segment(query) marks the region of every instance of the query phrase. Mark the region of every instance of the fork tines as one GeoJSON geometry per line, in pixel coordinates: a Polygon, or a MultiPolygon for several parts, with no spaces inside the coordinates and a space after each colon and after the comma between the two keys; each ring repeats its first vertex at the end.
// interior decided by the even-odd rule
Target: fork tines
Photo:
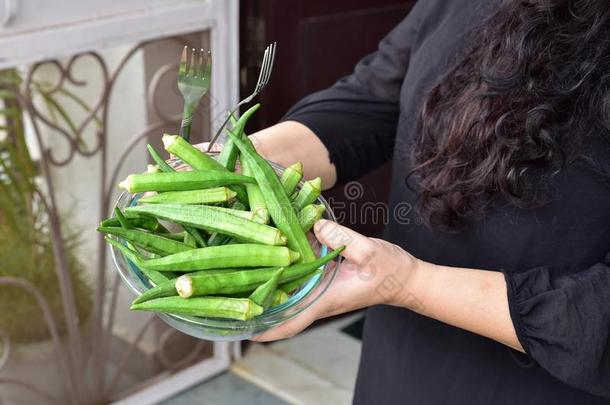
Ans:
{"type": "Polygon", "coordinates": [[[211,65],[211,52],[200,49],[197,56],[197,51],[195,48],[191,48],[190,57],[189,56],[189,46],[184,46],[180,59],[179,74],[195,77],[203,77],[206,73],[206,69],[209,69],[211,65]]]}

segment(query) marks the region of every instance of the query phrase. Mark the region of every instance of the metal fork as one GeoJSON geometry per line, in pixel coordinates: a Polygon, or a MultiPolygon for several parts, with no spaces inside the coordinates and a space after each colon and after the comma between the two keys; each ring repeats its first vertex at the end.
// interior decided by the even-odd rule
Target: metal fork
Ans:
{"type": "Polygon", "coordinates": [[[195,49],[193,48],[189,59],[188,46],[185,46],[182,52],[180,62],[178,76],[178,87],[184,99],[183,119],[181,123],[180,134],[185,140],[189,141],[190,137],[192,118],[195,111],[200,101],[210,88],[210,82],[212,62],[211,53],[200,48],[198,57],[195,49]]]}
{"type": "Polygon", "coordinates": [[[268,45],[264,52],[261,69],[259,75],[255,88],[252,94],[240,101],[229,113],[227,117],[210,141],[208,148],[208,153],[216,141],[231,118],[243,104],[248,103],[254,99],[268,83],[272,70],[274,62],[276,47],[276,42],[268,45]]]}

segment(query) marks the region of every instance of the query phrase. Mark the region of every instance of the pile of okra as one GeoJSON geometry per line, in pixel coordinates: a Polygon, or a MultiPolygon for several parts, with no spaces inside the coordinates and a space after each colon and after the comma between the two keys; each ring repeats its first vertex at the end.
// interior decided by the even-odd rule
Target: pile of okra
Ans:
{"type": "Polygon", "coordinates": [[[305,283],[322,272],[325,264],[339,255],[343,248],[317,258],[306,235],[325,210],[323,204],[316,204],[322,186],[320,177],[301,184],[303,168],[300,162],[289,167],[279,176],[270,164],[258,154],[244,131],[247,120],[258,109],[257,104],[234,121],[223,149],[216,159],[196,148],[179,136],[163,135],[165,150],[191,168],[177,172],[148,144],[148,149],[156,165],[150,165],[146,173],[129,175],[119,186],[134,194],[142,194],[136,204],[122,211],[117,208],[112,218],[102,221],[98,231],[106,234],[106,240],[139,268],[153,286],[134,301],[130,309],[207,317],[248,320],[285,301],[305,283]],[[242,172],[235,172],[238,159],[242,172]]]}

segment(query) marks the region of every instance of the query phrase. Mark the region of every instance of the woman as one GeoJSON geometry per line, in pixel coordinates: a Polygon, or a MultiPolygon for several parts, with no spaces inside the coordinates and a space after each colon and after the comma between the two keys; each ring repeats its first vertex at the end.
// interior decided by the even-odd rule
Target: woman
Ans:
{"type": "Polygon", "coordinates": [[[399,204],[411,203],[428,226],[392,219],[382,240],[369,238],[327,221],[316,223],[315,232],[320,241],[333,247],[345,244],[347,262],[325,296],[302,315],[257,338],[264,342],[293,336],[319,318],[370,306],[364,332],[362,355],[354,402],[360,404],[610,404],[610,269],[605,255],[610,251],[610,7],[607,0],[428,0],[418,2],[407,18],[381,42],[378,51],[361,60],[352,75],[298,103],[279,124],[253,135],[258,148],[265,157],[286,165],[298,160],[304,163],[307,177],[321,176],[327,186],[352,180],[393,157],[393,171],[390,212],[399,204]]]}

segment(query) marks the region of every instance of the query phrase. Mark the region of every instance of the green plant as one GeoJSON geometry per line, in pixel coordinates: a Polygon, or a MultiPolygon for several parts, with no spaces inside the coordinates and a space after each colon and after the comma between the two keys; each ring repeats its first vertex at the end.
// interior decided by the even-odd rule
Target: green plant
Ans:
{"type": "MultiPolygon", "coordinates": [[[[28,281],[38,288],[49,304],[52,314],[57,321],[60,332],[65,330],[64,313],[57,276],[47,213],[41,199],[37,183],[37,167],[30,154],[25,140],[23,112],[14,94],[21,85],[21,79],[15,70],[0,71],[0,276],[16,277],[28,281]]],[[[0,285],[0,328],[6,332],[12,341],[20,343],[36,342],[48,338],[48,332],[41,310],[32,296],[19,288],[0,285]]],[[[73,235],[66,238],[65,243],[68,260],[68,269],[73,285],[78,315],[82,321],[87,318],[91,305],[90,290],[82,275],[82,266],[76,257],[77,240],[73,235]]]]}

